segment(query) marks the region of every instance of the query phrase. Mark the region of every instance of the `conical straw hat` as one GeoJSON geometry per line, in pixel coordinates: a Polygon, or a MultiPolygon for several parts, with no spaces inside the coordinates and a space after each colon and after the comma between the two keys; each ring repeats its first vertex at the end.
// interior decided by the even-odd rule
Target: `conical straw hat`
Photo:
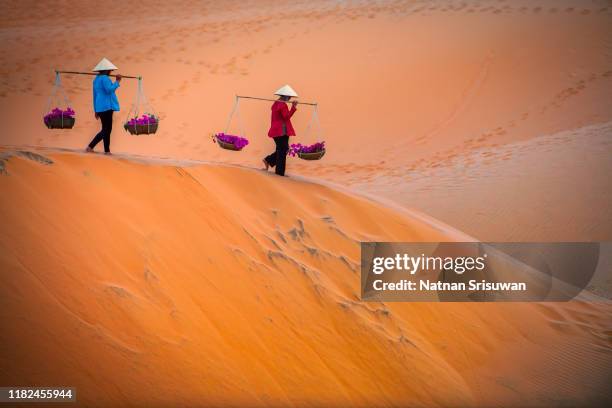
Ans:
{"type": "Polygon", "coordinates": [[[285,85],[279,89],[275,92],[275,95],[293,97],[298,97],[298,95],[289,85],[285,85]]]}
{"type": "Polygon", "coordinates": [[[97,71],[117,70],[118,68],[111,62],[106,58],[102,58],[102,59],[96,66],[92,71],[98,72],[97,71]]]}

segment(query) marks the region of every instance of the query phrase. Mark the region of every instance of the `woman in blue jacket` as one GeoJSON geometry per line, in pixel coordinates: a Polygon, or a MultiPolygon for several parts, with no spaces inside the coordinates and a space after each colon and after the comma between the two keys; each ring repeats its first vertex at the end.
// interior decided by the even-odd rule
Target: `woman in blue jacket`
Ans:
{"type": "Polygon", "coordinates": [[[86,149],[87,152],[93,152],[94,147],[102,140],[104,141],[104,148],[105,154],[110,155],[110,139],[112,128],[113,116],[113,112],[120,110],[118,100],[115,94],[116,89],[120,86],[121,76],[117,74],[115,83],[109,77],[110,71],[119,69],[107,59],[104,57],[92,71],[99,72],[93,82],[93,101],[95,114],[95,118],[101,120],[101,131],[95,136],[86,149]]]}

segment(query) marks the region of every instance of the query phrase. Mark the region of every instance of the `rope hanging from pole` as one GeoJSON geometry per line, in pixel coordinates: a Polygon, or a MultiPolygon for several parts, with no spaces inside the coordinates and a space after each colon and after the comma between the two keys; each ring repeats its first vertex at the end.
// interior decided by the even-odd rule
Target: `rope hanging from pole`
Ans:
{"type": "Polygon", "coordinates": [[[235,114],[237,118],[239,131],[241,136],[245,136],[245,134],[239,108],[239,98],[240,97],[236,96],[233,107],[231,111],[225,126],[224,133],[227,134],[229,130],[234,114],[235,114]]]}
{"type": "Polygon", "coordinates": [[[159,123],[159,117],[146,96],[143,89],[143,82],[142,77],[138,77],[138,81],[135,101],[128,112],[124,126],[125,129],[132,134],[151,134],[156,133],[159,123]]]}
{"type": "MultiPolygon", "coordinates": [[[[58,100],[57,97],[60,96],[64,108],[71,107],[70,102],[64,89],[63,88],[59,72],[56,71],[55,79],[52,91],[49,97],[45,113],[49,112],[51,110],[52,106],[51,106],[54,101],[58,100]]],[[[61,107],[61,105],[56,105],[56,107],[61,107]]]]}
{"type": "Polygon", "coordinates": [[[54,83],[51,93],[49,96],[43,118],[44,124],[50,129],[70,129],[74,126],[75,120],[75,113],[71,106],[70,101],[61,83],[60,73],[56,71],[54,83]]]}
{"type": "Polygon", "coordinates": [[[133,117],[138,117],[141,112],[147,114],[151,114],[158,118],[157,113],[149,102],[144,92],[143,85],[143,79],[139,77],[137,87],[135,101],[128,112],[127,117],[129,119],[133,117]]]}
{"type": "Polygon", "coordinates": [[[322,130],[318,114],[318,105],[314,104],[313,112],[309,121],[306,128],[304,137],[307,138],[310,134],[311,129],[316,128],[315,131],[318,135],[318,136],[322,136],[322,130]]]}
{"type": "Polygon", "coordinates": [[[210,135],[213,142],[223,149],[235,151],[240,151],[249,144],[249,142],[245,135],[245,133],[240,112],[240,102],[238,96],[236,96],[234,102],[232,109],[229,115],[223,132],[210,135]],[[236,115],[240,134],[238,135],[228,134],[234,115],[236,115]]]}

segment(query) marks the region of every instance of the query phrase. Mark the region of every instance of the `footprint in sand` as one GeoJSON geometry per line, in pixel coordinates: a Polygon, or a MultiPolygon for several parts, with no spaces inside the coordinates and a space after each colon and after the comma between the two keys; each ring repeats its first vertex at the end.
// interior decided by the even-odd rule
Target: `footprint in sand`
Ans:
{"type": "Polygon", "coordinates": [[[477,139],[477,142],[483,142],[485,141],[493,135],[486,133],[482,135],[477,139]]]}
{"type": "Polygon", "coordinates": [[[188,87],[188,83],[187,81],[183,81],[181,85],[179,86],[178,91],[179,94],[184,94],[188,87]]]}
{"type": "Polygon", "coordinates": [[[163,100],[167,100],[172,97],[174,96],[174,89],[169,89],[162,97],[163,100]]]}

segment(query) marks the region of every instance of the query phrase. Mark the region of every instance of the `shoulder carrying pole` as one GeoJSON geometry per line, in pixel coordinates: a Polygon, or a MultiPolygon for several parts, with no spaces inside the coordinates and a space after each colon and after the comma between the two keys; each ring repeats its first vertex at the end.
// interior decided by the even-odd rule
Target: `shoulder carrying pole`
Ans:
{"type": "MultiPolygon", "coordinates": [[[[55,70],[56,74],[62,73],[63,74],[68,74],[89,75],[94,75],[92,76],[98,75],[97,73],[93,72],[87,72],[69,71],[55,70]]],[[[141,76],[133,76],[121,75],[122,78],[143,79],[142,78],[141,76]]],[[[108,75],[112,77],[117,77],[117,75],[113,74],[108,75]]]]}
{"type": "MultiPolygon", "coordinates": [[[[278,101],[277,99],[265,98],[247,96],[243,96],[237,95],[236,98],[250,99],[268,101],[274,101],[272,102],[278,101]]],[[[307,102],[295,101],[298,104],[314,106],[315,106],[319,105],[315,102],[307,102]]],[[[294,102],[294,101],[290,101],[287,103],[291,103],[294,102]]]]}

